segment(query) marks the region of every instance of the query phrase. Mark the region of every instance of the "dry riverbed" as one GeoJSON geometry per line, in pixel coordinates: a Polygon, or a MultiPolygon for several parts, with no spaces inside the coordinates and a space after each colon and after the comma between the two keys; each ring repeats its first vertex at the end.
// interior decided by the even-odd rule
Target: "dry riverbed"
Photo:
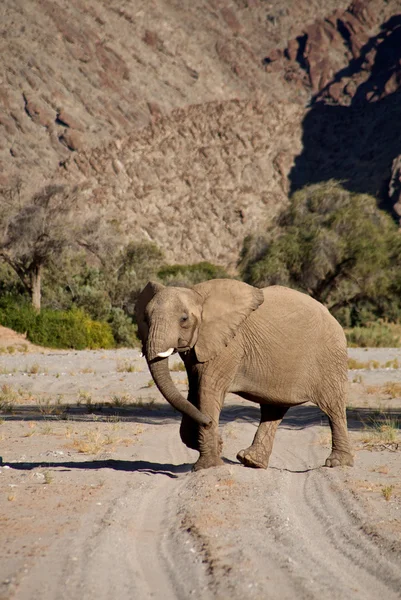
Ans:
{"type": "MultiPolygon", "coordinates": [[[[330,432],[325,416],[311,404],[290,409],[278,431],[268,471],[243,468],[235,459],[238,450],[250,444],[258,422],[258,406],[229,395],[221,418],[225,466],[195,473],[190,469],[198,454],[188,449],[179,441],[179,415],[163,400],[153,385],[144,360],[136,350],[67,352],[40,350],[0,329],[0,454],[3,460],[0,470],[0,599],[41,600],[164,599],[314,599],[325,600],[401,598],[401,349],[349,350],[353,368],[349,373],[349,427],[355,453],[355,468],[328,469],[321,466],[329,453],[330,432]]],[[[186,373],[178,369],[179,358],[171,357],[172,376],[183,393],[186,388],[186,373]]]]}

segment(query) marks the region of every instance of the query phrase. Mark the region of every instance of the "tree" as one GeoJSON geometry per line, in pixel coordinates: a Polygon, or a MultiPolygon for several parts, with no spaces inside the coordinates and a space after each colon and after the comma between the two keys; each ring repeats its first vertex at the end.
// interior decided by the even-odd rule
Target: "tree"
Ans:
{"type": "Polygon", "coordinates": [[[29,200],[21,203],[19,194],[19,202],[14,202],[11,193],[3,194],[5,209],[2,216],[0,234],[0,256],[17,274],[25,289],[30,295],[34,308],[39,311],[41,306],[41,282],[43,269],[53,259],[61,254],[65,248],[81,242],[85,236],[85,232],[89,230],[94,231],[93,219],[86,219],[84,211],[85,197],[84,188],[77,186],[72,187],[64,185],[48,185],[38,192],[29,200]]]}
{"type": "Polygon", "coordinates": [[[309,186],[295,193],[290,200],[290,205],[279,217],[276,224],[263,236],[247,238],[244,243],[239,264],[243,280],[259,287],[276,284],[286,285],[304,291],[328,306],[331,311],[339,313],[345,308],[352,309],[356,315],[363,307],[370,306],[372,314],[385,316],[390,304],[395,302],[397,306],[393,314],[401,312],[401,302],[399,298],[401,287],[400,269],[401,263],[401,237],[396,225],[389,215],[377,208],[375,199],[365,194],[355,194],[344,189],[335,180],[326,183],[309,186]]]}
{"type": "Polygon", "coordinates": [[[129,313],[133,314],[136,300],[139,294],[148,281],[152,279],[157,279],[157,274],[164,260],[164,254],[153,242],[136,242],[132,241],[120,250],[115,259],[114,269],[108,269],[107,285],[109,290],[111,300],[113,307],[117,307],[125,310],[129,313]]]}

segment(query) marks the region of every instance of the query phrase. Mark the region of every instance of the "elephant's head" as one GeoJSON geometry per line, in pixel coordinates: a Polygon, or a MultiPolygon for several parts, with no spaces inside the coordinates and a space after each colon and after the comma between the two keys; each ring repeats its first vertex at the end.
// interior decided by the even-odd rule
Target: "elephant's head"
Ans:
{"type": "Polygon", "coordinates": [[[204,363],[213,358],[227,345],[237,332],[238,328],[251,312],[263,302],[263,294],[261,290],[235,280],[222,279],[209,281],[196,285],[192,288],[166,287],[157,283],[149,282],[139,296],[136,306],[136,314],[139,335],[150,370],[156,384],[163,395],[176,409],[192,418],[200,424],[209,425],[210,420],[180,394],[172,381],[168,367],[168,356],[175,352],[185,352],[193,348],[198,362],[204,363]]]}

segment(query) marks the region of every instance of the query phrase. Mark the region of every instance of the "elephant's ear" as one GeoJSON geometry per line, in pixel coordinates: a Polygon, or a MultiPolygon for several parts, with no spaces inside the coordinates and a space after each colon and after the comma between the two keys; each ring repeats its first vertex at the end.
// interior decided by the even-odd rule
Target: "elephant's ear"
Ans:
{"type": "Polygon", "coordinates": [[[201,362],[206,362],[221,352],[224,348],[236,334],[240,326],[249,315],[263,303],[264,298],[263,291],[240,281],[225,279],[219,279],[205,282],[194,286],[193,290],[203,297],[201,323],[195,348],[197,359],[201,362]]]}
{"type": "Polygon", "coordinates": [[[145,311],[146,307],[152,298],[160,291],[165,287],[163,285],[156,282],[148,282],[144,289],[141,292],[136,302],[135,307],[135,313],[136,319],[138,326],[138,335],[140,339],[143,343],[147,340],[148,334],[148,326],[145,320],[145,311]]]}

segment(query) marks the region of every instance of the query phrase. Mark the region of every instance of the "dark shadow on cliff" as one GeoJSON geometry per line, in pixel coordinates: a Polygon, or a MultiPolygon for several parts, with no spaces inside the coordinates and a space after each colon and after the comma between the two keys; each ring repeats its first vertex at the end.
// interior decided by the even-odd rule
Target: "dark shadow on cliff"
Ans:
{"type": "Polygon", "coordinates": [[[369,40],[361,50],[359,58],[351,60],[347,68],[340,70],[329,84],[314,99],[303,121],[303,151],[297,158],[289,175],[291,192],[310,184],[336,179],[343,182],[344,187],[353,192],[370,194],[382,198],[382,207],[392,212],[393,201],[387,196],[393,160],[401,154],[401,64],[401,18],[399,14],[383,24],[380,33],[369,40]],[[356,88],[349,106],[335,104],[327,93],[333,83],[352,81],[358,82],[358,74],[369,68],[370,76],[356,88]]]}

